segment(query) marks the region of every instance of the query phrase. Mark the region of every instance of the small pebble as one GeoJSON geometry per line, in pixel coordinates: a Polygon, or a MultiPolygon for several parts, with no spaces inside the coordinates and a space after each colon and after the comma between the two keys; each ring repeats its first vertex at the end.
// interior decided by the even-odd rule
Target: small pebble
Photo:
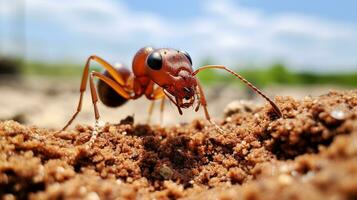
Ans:
{"type": "Polygon", "coordinates": [[[100,200],[100,198],[96,192],[91,192],[87,194],[85,198],[87,200],[100,200]]]}
{"type": "Polygon", "coordinates": [[[289,175],[285,174],[281,174],[280,176],[279,174],[278,181],[279,183],[283,185],[288,185],[292,183],[292,177],[289,175]]]}
{"type": "Polygon", "coordinates": [[[81,186],[79,190],[79,193],[83,195],[83,193],[84,195],[87,191],[86,187],[82,186],[81,186]]]}
{"type": "Polygon", "coordinates": [[[63,167],[57,167],[56,170],[57,173],[63,173],[65,171],[63,167]]]}
{"type": "Polygon", "coordinates": [[[122,184],[123,183],[121,179],[117,179],[116,182],[118,185],[122,184]]]}
{"type": "Polygon", "coordinates": [[[346,116],[345,114],[346,113],[341,110],[337,109],[334,110],[330,112],[331,117],[332,117],[338,120],[344,120],[346,116]]]}
{"type": "Polygon", "coordinates": [[[173,172],[171,168],[164,164],[165,165],[162,165],[159,172],[162,177],[167,180],[170,179],[171,179],[171,178],[173,174],[173,172]]]}

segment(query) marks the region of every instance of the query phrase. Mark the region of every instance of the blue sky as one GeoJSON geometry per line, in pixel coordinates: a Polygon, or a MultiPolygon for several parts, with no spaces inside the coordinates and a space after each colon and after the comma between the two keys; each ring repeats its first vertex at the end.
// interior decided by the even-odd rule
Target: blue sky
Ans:
{"type": "MultiPolygon", "coordinates": [[[[353,0],[335,1],[337,0],[300,0],[296,1],[288,0],[289,1],[281,0],[241,0],[234,3],[243,6],[260,9],[266,13],[269,14],[292,12],[321,17],[333,20],[339,20],[349,22],[357,22],[357,13],[355,10],[357,6],[357,2],[353,0]]],[[[195,0],[169,1],[159,0],[154,3],[150,1],[134,0],[127,0],[123,1],[131,8],[145,12],[158,12],[162,16],[171,18],[173,20],[188,19],[197,15],[202,14],[202,10],[200,8],[202,4],[202,1],[195,0]],[[172,7],[181,9],[171,10],[172,7]]]]}
{"type": "Polygon", "coordinates": [[[0,53],[8,55],[23,54],[29,59],[49,61],[82,62],[91,54],[97,54],[112,62],[123,62],[130,66],[132,57],[139,48],[148,45],[156,47],[170,47],[185,50],[191,54],[195,64],[199,64],[204,58],[212,58],[216,64],[221,64],[237,68],[254,65],[261,66],[276,62],[284,62],[293,70],[326,72],[357,71],[357,15],[355,11],[357,1],[303,0],[296,1],[270,0],[242,0],[238,1],[228,0],[191,0],[171,1],[157,0],[153,1],[131,0],[116,1],[112,0],[64,0],[60,1],[50,0],[32,0],[23,5],[21,0],[12,1],[0,0],[0,53]],[[21,30],[25,30],[26,51],[22,50],[23,46],[21,30]],[[21,8],[25,9],[24,21],[25,27],[18,23],[22,15],[21,8]]]}

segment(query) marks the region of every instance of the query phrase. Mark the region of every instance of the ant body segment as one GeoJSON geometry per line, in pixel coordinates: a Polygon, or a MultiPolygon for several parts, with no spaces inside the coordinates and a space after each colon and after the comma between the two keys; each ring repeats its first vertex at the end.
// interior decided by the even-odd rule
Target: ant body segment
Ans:
{"type": "Polygon", "coordinates": [[[186,52],[168,48],[155,49],[151,47],[144,47],[139,50],[133,58],[132,67],[132,72],[125,68],[121,67],[114,67],[100,57],[93,55],[88,58],[83,72],[80,90],[80,96],[78,105],[75,113],[62,130],[65,130],[73,121],[81,110],[83,95],[86,89],[86,84],[89,76],[90,84],[90,88],[96,123],[100,117],[97,106],[98,98],[107,106],[112,107],[116,107],[120,106],[129,100],[133,100],[145,95],[147,99],[152,100],[162,99],[161,108],[161,114],[163,110],[163,103],[166,96],[177,108],[179,113],[182,115],[182,109],[192,107],[196,102],[195,111],[198,111],[201,105],[203,107],[206,119],[213,124],[208,111],[206,99],[201,86],[196,76],[200,71],[211,68],[224,69],[241,80],[257,93],[269,102],[279,118],[283,115],[277,105],[257,88],[238,74],[223,66],[219,65],[210,65],[204,66],[194,71],[192,67],[192,61],[190,55],[186,52]],[[105,68],[105,73],[100,73],[95,71],[89,72],[90,61],[95,61],[105,68]],[[95,77],[99,79],[96,92],[93,78],[95,77]]]}

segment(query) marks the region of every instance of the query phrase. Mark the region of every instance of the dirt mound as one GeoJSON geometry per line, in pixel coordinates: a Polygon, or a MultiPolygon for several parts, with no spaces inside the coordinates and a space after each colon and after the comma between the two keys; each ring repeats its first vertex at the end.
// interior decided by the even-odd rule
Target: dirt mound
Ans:
{"type": "Polygon", "coordinates": [[[144,125],[133,125],[133,119],[129,117],[118,124],[105,124],[91,148],[86,145],[93,131],[92,127],[78,125],[75,130],[60,132],[21,125],[12,121],[0,122],[0,194],[5,199],[66,199],[70,198],[87,199],[175,199],[179,198],[196,199],[324,199],[357,199],[357,90],[346,92],[334,92],[315,98],[308,97],[300,102],[288,97],[279,97],[275,100],[284,113],[284,118],[277,119],[269,105],[230,112],[219,124],[226,133],[222,134],[204,120],[196,120],[190,123],[171,127],[164,127],[144,125]]]}

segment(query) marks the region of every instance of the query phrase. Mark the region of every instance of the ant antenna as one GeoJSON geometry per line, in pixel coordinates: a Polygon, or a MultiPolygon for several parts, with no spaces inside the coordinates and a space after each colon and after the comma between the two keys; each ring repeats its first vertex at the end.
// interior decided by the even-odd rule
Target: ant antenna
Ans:
{"type": "Polygon", "coordinates": [[[276,114],[280,117],[284,116],[282,114],[282,113],[277,105],[268,97],[261,91],[251,83],[240,75],[231,70],[224,66],[220,65],[207,65],[199,68],[191,74],[194,76],[197,75],[200,71],[211,68],[222,69],[226,70],[227,71],[232,74],[238,78],[247,85],[255,92],[257,93],[270,103],[270,104],[273,108],[276,114]]]}

